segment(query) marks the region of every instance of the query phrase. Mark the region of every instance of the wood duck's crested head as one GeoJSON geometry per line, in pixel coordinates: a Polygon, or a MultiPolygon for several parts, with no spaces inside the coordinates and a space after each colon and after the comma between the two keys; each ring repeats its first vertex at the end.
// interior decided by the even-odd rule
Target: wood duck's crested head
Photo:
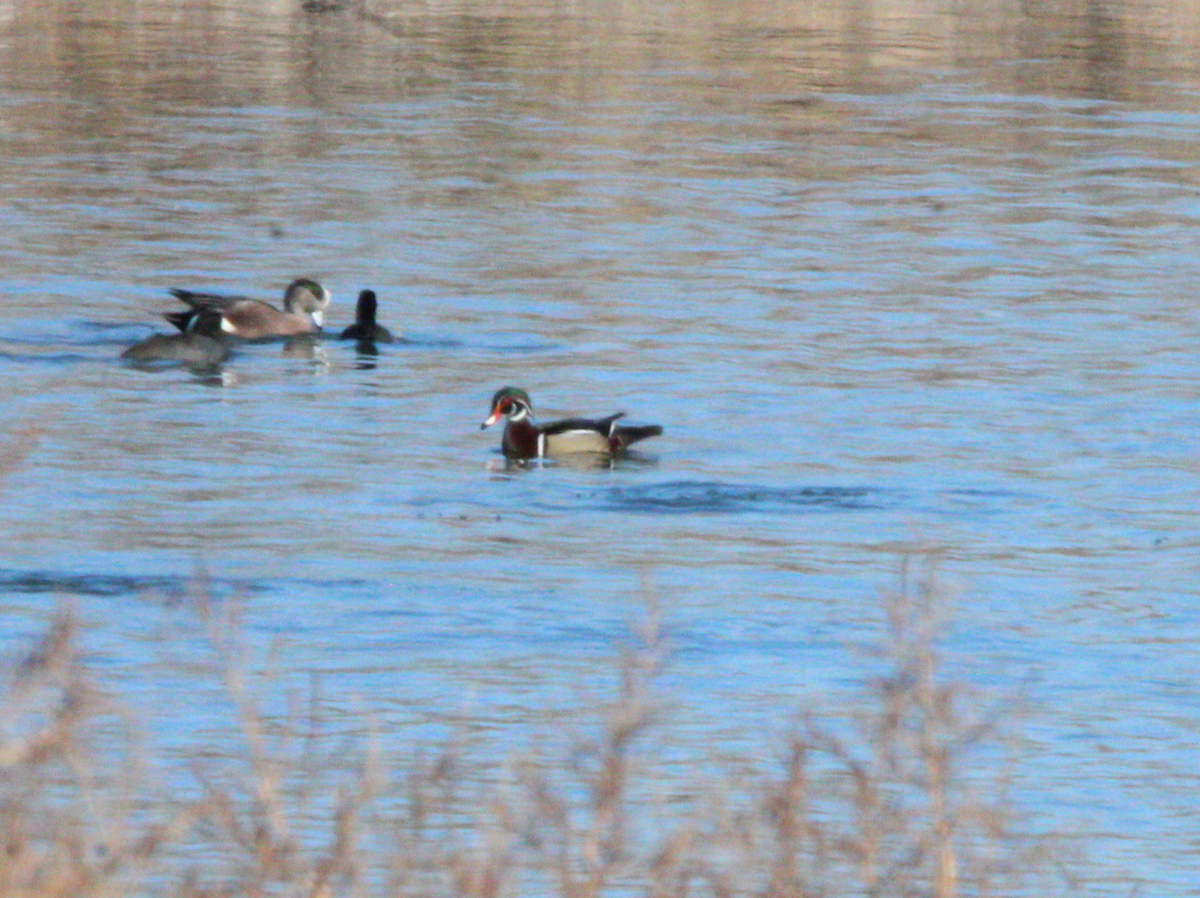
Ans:
{"type": "Polygon", "coordinates": [[[481,424],[481,429],[485,429],[495,423],[502,417],[506,418],[511,422],[521,421],[532,416],[532,408],[530,398],[525,391],[515,387],[508,386],[497,391],[494,395],[491,402],[491,413],[481,424]]]}
{"type": "Polygon", "coordinates": [[[324,311],[329,305],[332,297],[330,291],[311,278],[300,278],[293,281],[286,290],[284,300],[284,309],[289,312],[301,312],[310,315],[319,328],[323,323],[324,311]]]}

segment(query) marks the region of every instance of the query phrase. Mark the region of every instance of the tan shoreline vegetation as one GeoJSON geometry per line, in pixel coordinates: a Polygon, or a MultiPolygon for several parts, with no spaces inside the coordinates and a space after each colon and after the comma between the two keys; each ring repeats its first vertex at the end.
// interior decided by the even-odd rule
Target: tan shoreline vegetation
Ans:
{"type": "MultiPolygon", "coordinates": [[[[931,3],[703,2],[601,4],[595,1],[393,2],[358,0],[315,4],[327,12],[306,12],[303,0],[267,3],[85,0],[70,4],[0,1],[0,85],[9,97],[0,114],[16,179],[9,192],[15,208],[52,209],[65,224],[48,249],[69,258],[101,243],[164,243],[162,266],[178,263],[171,241],[179,234],[236,224],[280,235],[321,222],[393,217],[409,202],[459,207],[571,200],[602,220],[643,220],[656,207],[636,191],[604,205],[579,185],[635,183],[649,171],[665,178],[753,171],[791,180],[799,190],[860,175],[845,164],[847,147],[868,146],[885,173],[915,141],[960,149],[1024,159],[1031,145],[1074,166],[1080,147],[1054,135],[1078,128],[1094,111],[1049,103],[1046,110],[1063,120],[1049,130],[1019,105],[981,116],[943,105],[943,91],[966,107],[998,95],[1188,104],[1186,88],[1200,77],[1200,5],[1052,2],[931,3]],[[349,181],[295,204],[308,182],[282,187],[278,174],[327,165],[331,174],[366,147],[374,166],[395,169],[395,188],[367,196],[349,181]],[[932,86],[934,91],[881,131],[852,98],[932,86]],[[730,135],[741,130],[784,148],[750,167],[730,135]],[[558,128],[529,127],[540,121],[581,129],[597,152],[584,152],[558,128]],[[45,178],[45,164],[66,152],[77,178],[45,178]],[[101,231],[82,212],[98,202],[120,210],[101,231]],[[584,180],[540,177],[559,166],[584,180]]],[[[1169,152],[1155,136],[1154,153],[1169,152]]]]}
{"type": "Polygon", "coordinates": [[[21,79],[44,79],[79,92],[128,100],[141,90],[149,103],[244,99],[265,90],[309,100],[303,93],[315,78],[383,85],[456,71],[563,72],[565,89],[603,96],[636,94],[643,72],[679,67],[719,73],[742,72],[762,92],[871,89],[890,73],[929,72],[1000,62],[987,76],[997,87],[1090,95],[1136,90],[1125,77],[1151,71],[1197,72],[1200,47],[1200,6],[1191,2],[1118,2],[986,0],[967,4],[909,0],[830,3],[819,0],[753,0],[734,4],[717,0],[603,3],[593,0],[276,0],[265,3],[225,0],[206,2],[86,0],[71,4],[0,0],[0,71],[21,79]]]}
{"type": "Polygon", "coordinates": [[[937,646],[943,613],[939,590],[930,578],[903,576],[900,588],[885,598],[886,632],[874,663],[882,675],[864,684],[854,708],[779,709],[780,721],[795,721],[785,739],[769,740],[725,775],[707,770],[656,808],[655,742],[667,706],[654,681],[669,655],[652,619],[615,663],[617,692],[576,725],[566,752],[530,740],[528,751],[501,761],[483,761],[466,736],[397,758],[384,756],[373,738],[352,745],[323,729],[316,702],[281,719],[263,712],[271,697],[253,683],[229,603],[211,603],[199,589],[196,612],[206,623],[219,677],[239,720],[238,747],[197,744],[183,752],[182,788],[153,783],[136,732],[154,721],[133,721],[80,656],[80,622],[69,608],[60,609],[39,642],[5,669],[0,686],[0,893],[8,898],[288,896],[591,896],[614,895],[815,898],[819,896],[928,896],[1050,894],[1061,874],[1009,795],[1011,698],[989,698],[942,677],[937,646]]]}

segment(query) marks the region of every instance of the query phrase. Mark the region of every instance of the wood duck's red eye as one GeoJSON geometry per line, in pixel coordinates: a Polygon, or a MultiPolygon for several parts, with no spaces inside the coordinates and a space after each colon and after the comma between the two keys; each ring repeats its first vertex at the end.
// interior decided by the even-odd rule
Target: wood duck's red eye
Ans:
{"type": "Polygon", "coordinates": [[[512,409],[513,402],[508,397],[501,400],[499,408],[501,414],[508,414],[512,409]]]}

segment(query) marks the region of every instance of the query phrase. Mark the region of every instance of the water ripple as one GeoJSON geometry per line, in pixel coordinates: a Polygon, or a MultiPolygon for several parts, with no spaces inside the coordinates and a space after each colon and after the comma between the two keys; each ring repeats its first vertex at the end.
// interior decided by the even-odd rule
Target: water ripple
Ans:
{"type": "Polygon", "coordinates": [[[786,487],[685,480],[614,489],[601,500],[601,506],[607,509],[652,514],[682,514],[699,513],[732,514],[758,512],[786,512],[795,513],[881,509],[885,507],[886,490],[871,487],[825,486],[806,486],[786,487]]]}
{"type": "Polygon", "coordinates": [[[122,575],[97,573],[83,573],[75,574],[46,571],[26,571],[0,568],[0,593],[25,594],[52,594],[64,596],[120,597],[134,595],[154,595],[175,599],[205,591],[214,591],[222,595],[235,593],[241,595],[266,593],[271,587],[264,583],[245,580],[215,580],[193,576],[122,575]]]}

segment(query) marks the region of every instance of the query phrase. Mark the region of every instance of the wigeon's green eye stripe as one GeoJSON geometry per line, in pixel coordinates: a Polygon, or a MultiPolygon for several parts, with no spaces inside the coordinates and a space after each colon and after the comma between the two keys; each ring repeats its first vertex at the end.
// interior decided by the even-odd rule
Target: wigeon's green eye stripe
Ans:
{"type": "Polygon", "coordinates": [[[309,314],[324,310],[329,304],[331,300],[331,293],[312,279],[302,278],[292,282],[285,291],[284,304],[285,311],[292,312],[298,311],[309,314]]]}

